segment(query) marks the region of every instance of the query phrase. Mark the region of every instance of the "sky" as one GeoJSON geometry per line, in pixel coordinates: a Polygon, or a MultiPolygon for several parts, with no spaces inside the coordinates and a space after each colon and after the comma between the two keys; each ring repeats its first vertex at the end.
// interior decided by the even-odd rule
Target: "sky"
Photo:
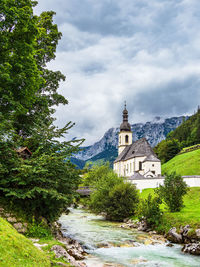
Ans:
{"type": "Polygon", "coordinates": [[[152,120],[155,116],[168,117],[193,114],[200,102],[200,0],[55,0],[38,0],[38,4],[35,10],[36,14],[49,10],[55,11],[56,15],[54,20],[62,34],[62,38],[59,43],[56,54],[56,59],[49,64],[48,68],[61,71],[66,77],[66,81],[60,84],[59,92],[68,99],[69,105],[56,107],[56,124],[60,127],[70,121],[75,122],[75,126],[70,130],[66,138],[86,138],[84,145],[90,145],[99,140],[109,128],[119,126],[122,120],[123,101],[127,102],[130,123],[144,122],[152,120]]]}

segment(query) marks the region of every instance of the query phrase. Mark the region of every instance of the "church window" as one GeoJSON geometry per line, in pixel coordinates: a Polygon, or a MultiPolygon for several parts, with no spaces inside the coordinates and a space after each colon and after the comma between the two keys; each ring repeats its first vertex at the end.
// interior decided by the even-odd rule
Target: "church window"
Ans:
{"type": "Polygon", "coordinates": [[[142,170],[142,162],[139,162],[139,170],[142,170]]]}
{"type": "Polygon", "coordinates": [[[127,173],[128,171],[128,163],[127,165],[127,173]]]}
{"type": "Polygon", "coordinates": [[[121,144],[121,135],[119,139],[119,144],[121,144]]]}
{"type": "Polygon", "coordinates": [[[152,164],[152,167],[154,167],[154,164],[152,164]]]}
{"type": "Polygon", "coordinates": [[[127,134],[125,137],[125,142],[128,143],[129,141],[129,136],[127,134]]]}
{"type": "Polygon", "coordinates": [[[155,171],[153,171],[152,172],[155,176],[155,171]]]}

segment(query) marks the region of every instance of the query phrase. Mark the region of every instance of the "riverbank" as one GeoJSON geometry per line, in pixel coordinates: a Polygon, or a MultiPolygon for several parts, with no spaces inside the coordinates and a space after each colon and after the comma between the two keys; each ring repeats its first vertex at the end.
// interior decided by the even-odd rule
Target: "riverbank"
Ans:
{"type": "Polygon", "coordinates": [[[28,266],[33,267],[43,266],[46,267],[54,266],[81,267],[86,267],[86,264],[78,261],[85,259],[84,258],[85,253],[78,242],[69,238],[65,238],[60,231],[60,225],[57,223],[53,223],[49,226],[43,217],[40,224],[26,220],[26,214],[23,214],[23,211],[10,210],[8,207],[2,205],[1,202],[0,213],[0,266],[5,267],[9,266],[16,267],[28,266]]]}

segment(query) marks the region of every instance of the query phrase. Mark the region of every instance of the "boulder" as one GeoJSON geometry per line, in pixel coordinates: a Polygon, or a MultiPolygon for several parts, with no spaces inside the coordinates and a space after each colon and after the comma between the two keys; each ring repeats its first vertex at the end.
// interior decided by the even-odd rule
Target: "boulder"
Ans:
{"type": "Polygon", "coordinates": [[[69,254],[71,256],[77,260],[83,260],[85,258],[73,245],[71,248],[67,249],[67,251],[69,254]]]}
{"type": "Polygon", "coordinates": [[[197,239],[200,240],[200,229],[196,229],[195,231],[197,239]]]}
{"type": "Polygon", "coordinates": [[[188,243],[190,244],[185,244],[182,249],[183,252],[188,253],[194,255],[200,255],[200,243],[188,243]]]}
{"type": "Polygon", "coordinates": [[[7,221],[11,223],[16,223],[17,221],[18,220],[14,217],[9,217],[8,216],[7,221]]]}
{"type": "Polygon", "coordinates": [[[80,266],[73,257],[68,254],[67,252],[62,246],[58,245],[54,245],[51,249],[51,252],[52,250],[55,254],[55,257],[58,258],[65,257],[63,258],[70,262],[73,266],[78,267],[80,266]]]}
{"type": "Polygon", "coordinates": [[[69,254],[67,252],[62,246],[58,245],[54,245],[51,249],[51,252],[52,250],[55,254],[56,259],[57,258],[64,257],[68,258],[69,254]]]}
{"type": "Polygon", "coordinates": [[[147,231],[148,229],[148,228],[147,224],[145,220],[142,220],[141,223],[140,221],[138,225],[140,226],[136,229],[138,229],[138,231],[147,231]]]}
{"type": "Polygon", "coordinates": [[[181,243],[179,244],[183,243],[183,240],[182,235],[177,233],[176,231],[176,227],[172,227],[174,228],[171,228],[167,234],[167,239],[172,242],[175,243],[181,243]]]}
{"type": "Polygon", "coordinates": [[[190,225],[186,225],[186,226],[180,228],[180,233],[182,236],[183,242],[186,243],[190,243],[190,238],[188,234],[190,230],[190,225]]]}
{"type": "Polygon", "coordinates": [[[14,228],[18,231],[23,228],[23,224],[19,222],[17,223],[15,223],[13,224],[14,228]]]}

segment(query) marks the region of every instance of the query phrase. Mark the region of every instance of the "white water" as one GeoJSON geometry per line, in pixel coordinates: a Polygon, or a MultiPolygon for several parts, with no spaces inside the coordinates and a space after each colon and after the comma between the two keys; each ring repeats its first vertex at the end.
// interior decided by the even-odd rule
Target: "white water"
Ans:
{"type": "Polygon", "coordinates": [[[62,225],[63,233],[79,241],[82,245],[86,247],[88,252],[92,255],[85,261],[89,267],[116,266],[120,266],[129,267],[133,266],[162,267],[200,267],[200,257],[182,253],[180,245],[175,245],[172,247],[167,247],[165,243],[151,245],[149,241],[150,237],[149,235],[142,232],[138,232],[137,230],[130,230],[119,228],[120,224],[106,221],[101,216],[97,216],[80,209],[72,209],[68,215],[62,215],[59,221],[62,225]],[[108,247],[97,248],[102,246],[102,244],[110,246],[108,247]],[[106,265],[106,263],[113,263],[113,265],[106,265]]]}

